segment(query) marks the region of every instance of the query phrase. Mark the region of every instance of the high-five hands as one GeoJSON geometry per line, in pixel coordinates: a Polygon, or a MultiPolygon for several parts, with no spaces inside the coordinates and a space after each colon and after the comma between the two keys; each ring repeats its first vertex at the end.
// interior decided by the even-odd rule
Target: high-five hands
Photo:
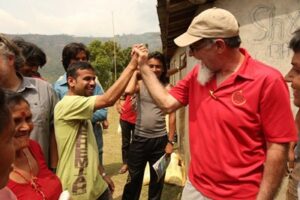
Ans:
{"type": "Polygon", "coordinates": [[[137,45],[133,45],[131,55],[132,57],[136,57],[137,59],[138,65],[141,66],[147,63],[148,57],[148,49],[145,44],[135,44],[137,45]]]}

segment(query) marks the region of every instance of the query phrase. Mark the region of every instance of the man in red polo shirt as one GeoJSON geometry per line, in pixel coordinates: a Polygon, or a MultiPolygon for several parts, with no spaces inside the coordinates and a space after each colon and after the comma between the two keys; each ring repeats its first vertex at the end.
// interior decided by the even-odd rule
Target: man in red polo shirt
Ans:
{"type": "Polygon", "coordinates": [[[296,131],[290,106],[288,89],[281,74],[275,69],[253,59],[245,49],[240,48],[239,26],[237,21],[231,13],[223,9],[212,8],[204,11],[195,17],[188,29],[185,33],[175,39],[175,43],[180,47],[190,46],[190,55],[199,60],[199,64],[194,67],[185,78],[178,83],[169,93],[161,86],[147,65],[147,53],[139,52],[139,64],[143,80],[153,98],[162,109],[169,113],[183,106],[189,105],[189,130],[191,160],[189,170],[188,179],[181,198],[185,200],[212,199],[252,199],[269,200],[273,199],[284,175],[287,158],[288,142],[297,140],[296,131]]]}

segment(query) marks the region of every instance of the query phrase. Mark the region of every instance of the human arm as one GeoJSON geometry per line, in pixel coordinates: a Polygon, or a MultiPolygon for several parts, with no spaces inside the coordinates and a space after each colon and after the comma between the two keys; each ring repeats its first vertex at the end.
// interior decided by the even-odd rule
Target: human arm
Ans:
{"type": "Polygon", "coordinates": [[[110,176],[105,173],[105,169],[104,168],[100,163],[98,169],[100,174],[103,178],[106,183],[107,183],[109,188],[112,194],[114,192],[115,188],[114,182],[111,180],[110,176]]]}
{"type": "Polygon", "coordinates": [[[125,95],[132,95],[137,92],[138,92],[139,88],[138,79],[139,73],[137,69],[132,76],[127,86],[126,85],[125,93],[124,91],[125,95]]]}
{"type": "Polygon", "coordinates": [[[267,143],[267,147],[266,160],[264,165],[264,169],[263,176],[260,186],[259,192],[256,199],[259,200],[273,200],[280,185],[283,177],[285,173],[285,169],[287,160],[288,148],[288,143],[267,143]]]}
{"type": "Polygon", "coordinates": [[[288,158],[288,168],[289,172],[291,169],[292,171],[294,167],[295,155],[295,148],[297,143],[295,142],[291,142],[289,143],[288,158]]]}
{"type": "Polygon", "coordinates": [[[155,74],[151,71],[149,66],[147,64],[148,57],[148,53],[143,51],[137,50],[138,55],[139,53],[138,59],[139,67],[141,72],[142,78],[151,96],[160,108],[166,113],[170,113],[174,111],[183,106],[180,102],[171,95],[170,95],[165,87],[160,83],[155,74]]]}
{"type": "Polygon", "coordinates": [[[118,99],[115,105],[116,109],[120,115],[121,113],[122,115],[123,109],[123,105],[125,101],[125,99],[126,98],[122,97],[124,95],[120,96],[123,98],[120,98],[119,101],[118,99]]]}
{"type": "Polygon", "coordinates": [[[53,120],[54,114],[54,108],[57,103],[59,100],[59,98],[57,94],[54,89],[50,90],[50,94],[52,105],[51,113],[50,115],[51,119],[49,127],[49,158],[50,156],[49,161],[50,169],[55,173],[57,167],[58,159],[58,155],[57,144],[55,136],[54,119],[53,120]]]}
{"type": "MultiPolygon", "coordinates": [[[[288,166],[289,170],[292,170],[294,168],[295,154],[295,150],[297,143],[298,142],[290,142],[289,145],[288,162],[288,166]]],[[[299,109],[296,114],[295,121],[298,132],[299,132],[300,124],[300,114],[299,109]]]]}
{"type": "MultiPolygon", "coordinates": [[[[165,152],[168,154],[171,154],[173,151],[174,140],[174,136],[176,131],[176,114],[177,113],[173,112],[169,114],[169,129],[168,138],[168,142],[165,148],[165,152]]],[[[166,87],[168,91],[169,89],[170,91],[171,87],[170,84],[166,87]]]]}
{"type": "Polygon", "coordinates": [[[50,143],[49,145],[50,147],[50,168],[55,174],[56,166],[57,168],[58,159],[58,155],[57,144],[55,136],[54,126],[52,123],[50,130],[50,141],[49,139],[50,143]]]}
{"type": "Polygon", "coordinates": [[[109,125],[109,123],[107,119],[106,119],[102,121],[102,128],[104,129],[108,129],[109,125]]]}
{"type": "Polygon", "coordinates": [[[119,98],[125,89],[130,79],[135,71],[137,67],[137,61],[138,55],[136,52],[137,50],[143,52],[148,50],[145,47],[141,46],[135,46],[133,49],[133,54],[131,60],[118,79],[103,95],[99,95],[96,97],[96,101],[94,107],[94,109],[99,109],[105,107],[112,106],[119,98]]]}
{"type": "Polygon", "coordinates": [[[107,109],[105,108],[101,108],[103,109],[96,110],[93,115],[92,122],[95,123],[99,121],[101,121],[99,122],[103,121],[107,119],[107,109]]]}
{"type": "MultiPolygon", "coordinates": [[[[103,109],[96,110],[93,115],[92,122],[95,123],[99,121],[103,121],[107,119],[107,108],[101,108],[103,109]]],[[[94,93],[94,95],[102,95],[104,92],[101,85],[99,84],[101,83],[96,83],[96,87],[94,93]]]]}
{"type": "Polygon", "coordinates": [[[169,129],[168,138],[168,142],[165,148],[165,152],[168,154],[171,154],[173,152],[174,142],[174,137],[176,129],[176,114],[177,113],[173,112],[169,114],[169,129]]]}

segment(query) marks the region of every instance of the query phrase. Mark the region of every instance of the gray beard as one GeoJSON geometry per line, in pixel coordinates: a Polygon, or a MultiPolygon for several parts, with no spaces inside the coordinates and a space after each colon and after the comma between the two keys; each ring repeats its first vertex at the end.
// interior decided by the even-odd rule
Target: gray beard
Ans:
{"type": "Polygon", "coordinates": [[[208,82],[209,82],[214,75],[214,72],[213,72],[208,68],[206,66],[203,62],[199,61],[199,65],[200,65],[198,72],[197,81],[203,86],[208,82]]]}

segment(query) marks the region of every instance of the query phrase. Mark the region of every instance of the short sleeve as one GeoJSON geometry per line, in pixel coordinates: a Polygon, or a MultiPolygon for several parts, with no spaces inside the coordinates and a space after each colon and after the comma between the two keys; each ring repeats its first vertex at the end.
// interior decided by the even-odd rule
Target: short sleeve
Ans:
{"type": "Polygon", "coordinates": [[[265,135],[266,140],[270,142],[282,143],[291,141],[292,140],[296,141],[297,139],[296,129],[292,113],[290,106],[289,94],[287,86],[284,81],[282,75],[273,80],[267,80],[264,88],[261,94],[260,109],[260,113],[262,124],[263,131],[265,135]]]}

